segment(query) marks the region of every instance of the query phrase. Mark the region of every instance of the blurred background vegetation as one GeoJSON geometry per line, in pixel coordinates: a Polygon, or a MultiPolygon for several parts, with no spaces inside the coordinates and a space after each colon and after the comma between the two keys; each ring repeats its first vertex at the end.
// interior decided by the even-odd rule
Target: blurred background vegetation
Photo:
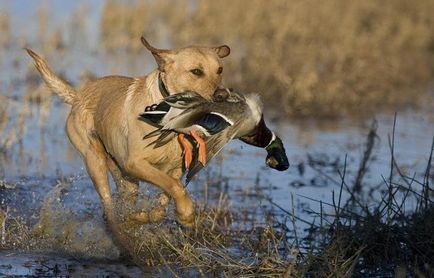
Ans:
{"type": "Polygon", "coordinates": [[[130,51],[143,51],[138,37],[144,33],[153,41],[169,40],[168,46],[182,46],[194,43],[213,44],[226,43],[232,47],[233,54],[226,62],[226,85],[249,91],[262,92],[265,101],[293,116],[337,116],[346,113],[369,113],[385,108],[397,109],[403,106],[419,104],[422,95],[431,89],[434,75],[434,1],[408,1],[402,0],[380,1],[375,0],[359,1],[333,0],[329,1],[305,0],[277,1],[243,0],[239,1],[224,0],[220,1],[141,1],[135,2],[109,1],[104,4],[101,22],[101,36],[104,47],[111,49],[126,48],[130,51]]]}
{"type": "MultiPolygon", "coordinates": [[[[246,0],[198,1],[187,0],[173,1],[126,1],[108,0],[99,2],[98,30],[95,35],[100,46],[97,51],[107,51],[110,55],[144,53],[139,37],[144,34],[155,46],[170,48],[198,44],[202,45],[227,44],[232,48],[232,55],[225,60],[225,85],[244,91],[260,92],[267,105],[274,107],[283,116],[308,117],[333,117],[345,115],[366,115],[381,110],[396,110],[405,107],[415,107],[426,102],[424,96],[431,93],[434,74],[434,0],[407,1],[403,0],[379,1],[375,0],[359,1],[332,0],[326,1],[309,0],[273,1],[246,0]]],[[[49,4],[42,5],[36,17],[37,35],[46,52],[87,43],[84,35],[89,27],[89,6],[94,5],[83,2],[79,8],[70,12],[67,22],[51,32],[47,31],[51,16],[55,16],[55,9],[50,8],[51,2],[41,2],[49,4]]],[[[7,46],[14,31],[7,12],[1,12],[0,17],[0,46],[7,46]]],[[[150,68],[142,67],[142,75],[150,68]]]]}

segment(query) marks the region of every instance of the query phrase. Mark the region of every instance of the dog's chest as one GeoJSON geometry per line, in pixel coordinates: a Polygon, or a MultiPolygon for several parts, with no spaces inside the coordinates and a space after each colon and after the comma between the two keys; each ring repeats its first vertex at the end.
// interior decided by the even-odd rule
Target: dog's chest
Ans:
{"type": "Polygon", "coordinates": [[[182,159],[183,151],[177,139],[175,138],[162,147],[158,148],[152,148],[147,149],[147,161],[157,168],[161,170],[174,169],[182,167],[182,159]]]}

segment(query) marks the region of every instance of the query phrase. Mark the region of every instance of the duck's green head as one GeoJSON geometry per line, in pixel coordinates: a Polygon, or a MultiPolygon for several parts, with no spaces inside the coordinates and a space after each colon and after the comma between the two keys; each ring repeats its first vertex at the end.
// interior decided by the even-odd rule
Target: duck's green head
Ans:
{"type": "Polygon", "coordinates": [[[289,168],[289,164],[287,156],[282,142],[280,138],[276,137],[265,149],[267,150],[266,164],[271,168],[281,171],[287,170],[289,168]]]}
{"type": "Polygon", "coordinates": [[[266,125],[263,116],[262,116],[259,122],[252,133],[249,135],[244,136],[240,138],[245,143],[266,149],[267,152],[266,163],[269,167],[275,169],[279,171],[283,171],[289,169],[289,164],[287,156],[282,142],[280,138],[275,135],[266,125]]]}

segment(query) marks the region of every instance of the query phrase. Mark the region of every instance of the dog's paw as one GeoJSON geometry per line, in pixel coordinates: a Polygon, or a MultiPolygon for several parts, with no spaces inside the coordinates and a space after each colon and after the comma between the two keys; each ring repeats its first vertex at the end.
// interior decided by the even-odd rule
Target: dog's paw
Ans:
{"type": "Polygon", "coordinates": [[[187,228],[193,228],[194,226],[195,215],[194,212],[192,214],[185,216],[187,215],[181,215],[177,213],[177,215],[178,223],[187,228]]]}
{"type": "Polygon", "coordinates": [[[194,209],[194,205],[190,198],[187,197],[182,200],[178,201],[176,204],[176,213],[178,220],[179,223],[185,227],[189,227],[190,228],[194,226],[195,213],[194,209]]]}
{"type": "Polygon", "coordinates": [[[132,214],[128,216],[128,220],[131,221],[142,224],[150,223],[154,223],[162,221],[165,218],[166,214],[166,210],[167,206],[157,206],[150,211],[148,212],[144,212],[132,213],[132,214]]]}
{"type": "Polygon", "coordinates": [[[166,193],[162,193],[160,194],[159,194],[158,198],[158,202],[160,206],[164,206],[167,207],[169,203],[170,199],[168,195],[166,193]]]}

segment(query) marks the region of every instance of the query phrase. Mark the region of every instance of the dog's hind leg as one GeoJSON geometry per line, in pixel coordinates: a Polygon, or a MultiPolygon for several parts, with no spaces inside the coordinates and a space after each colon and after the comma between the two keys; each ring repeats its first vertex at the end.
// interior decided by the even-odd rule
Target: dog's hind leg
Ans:
{"type": "Polygon", "coordinates": [[[114,220],[113,203],[108,178],[108,168],[105,155],[104,150],[101,144],[97,139],[87,135],[85,130],[77,128],[73,119],[70,117],[67,122],[66,128],[69,139],[81,155],[85,163],[87,171],[101,200],[103,209],[106,217],[110,220],[114,220]]]}
{"type": "Polygon", "coordinates": [[[114,214],[113,203],[108,178],[108,168],[106,156],[104,148],[98,138],[90,134],[89,130],[92,130],[92,121],[83,113],[77,113],[71,112],[71,114],[68,118],[66,125],[66,132],[71,142],[81,155],[85,163],[89,175],[100,198],[105,216],[108,221],[114,223],[116,219],[114,214]],[[81,115],[78,117],[75,115],[81,115]]]}
{"type": "Polygon", "coordinates": [[[86,121],[85,117],[77,119],[70,115],[66,125],[66,131],[72,143],[80,153],[85,163],[89,175],[100,198],[105,218],[118,246],[122,251],[133,250],[133,249],[127,236],[123,231],[122,227],[118,221],[117,215],[115,212],[109,184],[108,175],[109,170],[108,168],[105,150],[100,141],[93,135],[88,133],[89,128],[85,129],[84,127],[89,127],[90,123],[86,121]]]}

